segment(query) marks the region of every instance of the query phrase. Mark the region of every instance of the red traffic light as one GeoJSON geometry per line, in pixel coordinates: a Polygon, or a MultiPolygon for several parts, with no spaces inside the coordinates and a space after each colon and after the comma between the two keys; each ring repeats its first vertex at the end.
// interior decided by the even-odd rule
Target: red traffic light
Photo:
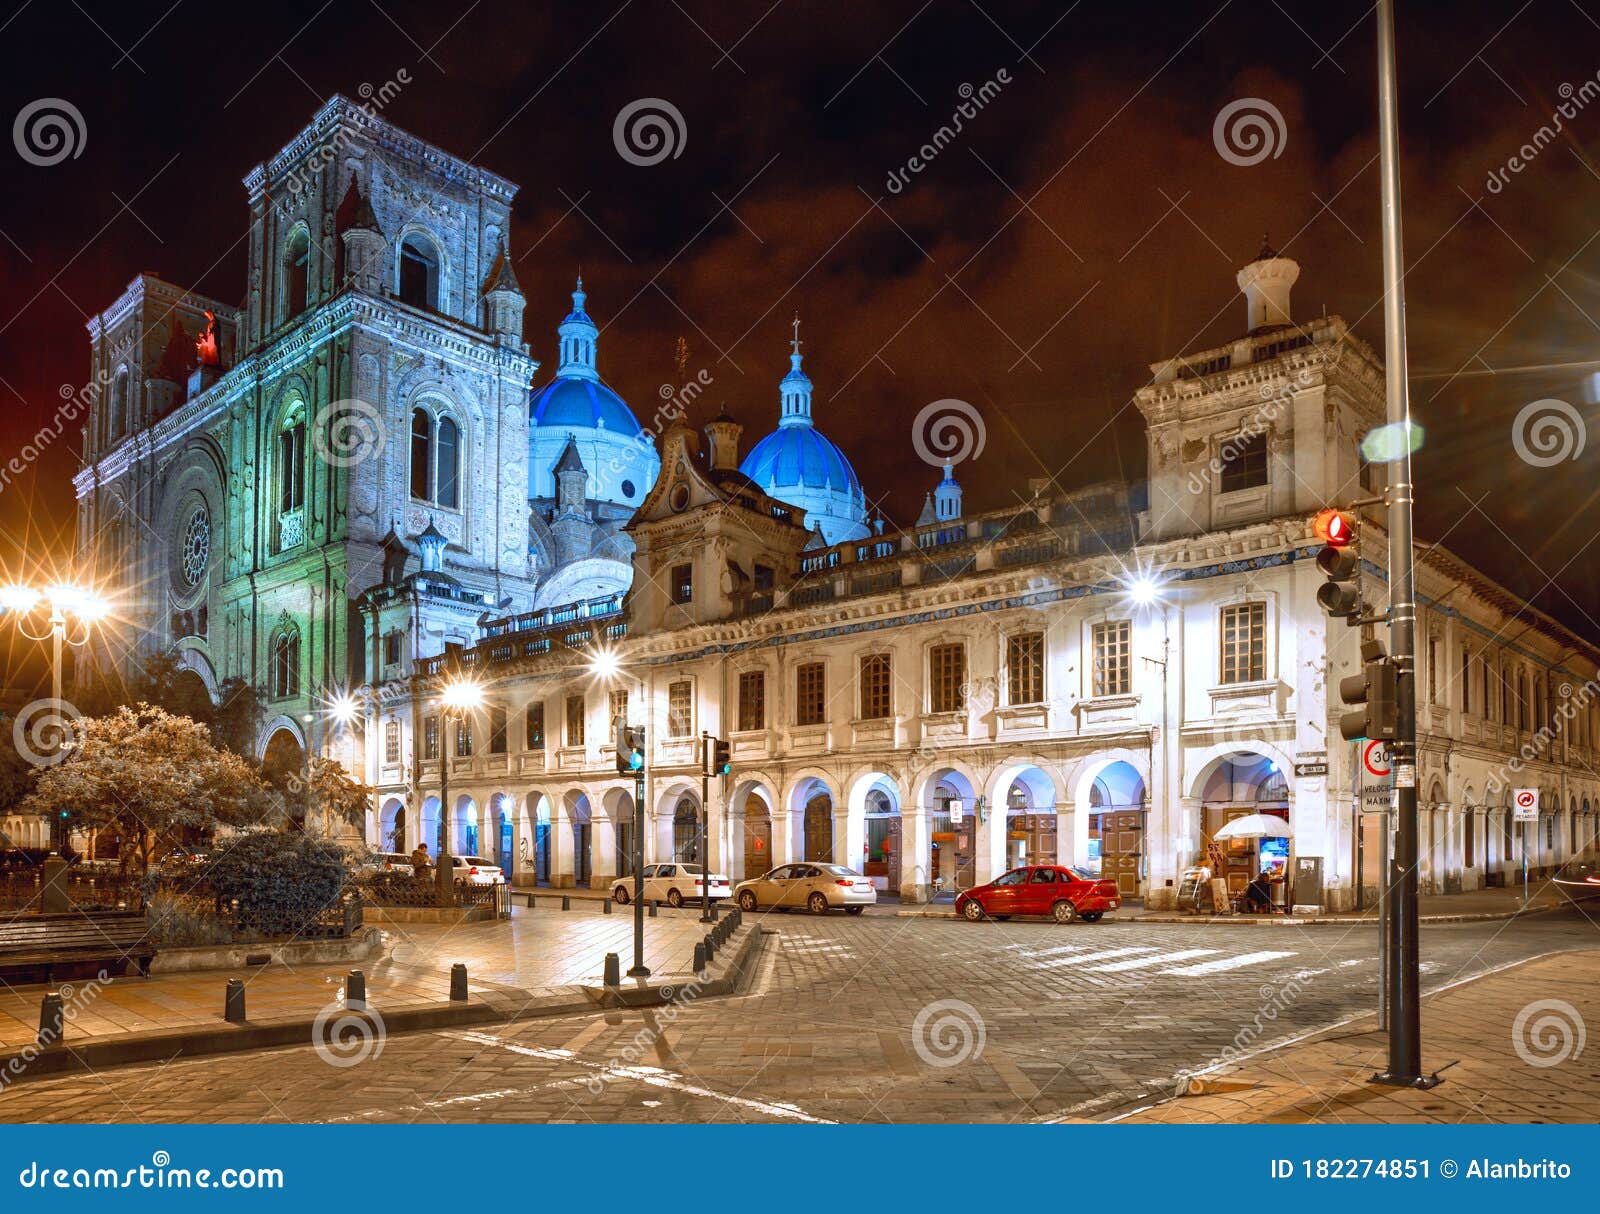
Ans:
{"type": "Polygon", "coordinates": [[[1326,508],[1319,512],[1313,523],[1313,531],[1316,537],[1332,547],[1343,548],[1355,540],[1355,523],[1350,515],[1335,508],[1326,508]]]}

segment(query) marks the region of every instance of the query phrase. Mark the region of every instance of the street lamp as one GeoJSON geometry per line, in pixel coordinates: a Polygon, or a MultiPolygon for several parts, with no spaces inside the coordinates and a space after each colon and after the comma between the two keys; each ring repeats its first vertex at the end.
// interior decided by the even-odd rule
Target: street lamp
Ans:
{"type": "Polygon", "coordinates": [[[440,697],[441,716],[440,795],[440,812],[438,833],[437,884],[439,905],[444,908],[453,904],[453,873],[449,850],[449,770],[453,746],[451,724],[455,723],[458,732],[460,719],[484,705],[484,693],[481,685],[470,679],[458,678],[446,683],[440,697]]]}
{"type": "MultiPolygon", "coordinates": [[[[650,971],[644,962],[643,950],[644,928],[644,886],[643,882],[646,778],[649,739],[648,726],[632,730],[625,721],[616,721],[614,730],[618,772],[631,771],[635,780],[633,847],[634,964],[628,971],[629,977],[649,977],[650,971]]],[[[608,648],[599,648],[590,656],[590,672],[597,681],[609,681],[621,671],[622,664],[616,652],[608,648]]],[[[709,880],[708,866],[703,877],[709,880]]]]}
{"type": "MultiPolygon", "coordinates": [[[[92,590],[71,583],[55,582],[41,590],[18,584],[0,585],[0,613],[15,615],[18,629],[28,639],[41,643],[48,639],[51,643],[52,707],[60,717],[63,709],[62,682],[62,663],[63,645],[82,646],[90,640],[92,625],[105,618],[110,605],[92,590]],[[26,623],[35,611],[48,605],[47,631],[35,634],[26,623]],[[81,632],[75,640],[68,632],[69,621],[77,625],[81,632]]],[[[65,841],[60,814],[51,816],[51,850],[58,853],[65,841]]],[[[56,746],[58,757],[68,738],[63,717],[56,746]]]]}

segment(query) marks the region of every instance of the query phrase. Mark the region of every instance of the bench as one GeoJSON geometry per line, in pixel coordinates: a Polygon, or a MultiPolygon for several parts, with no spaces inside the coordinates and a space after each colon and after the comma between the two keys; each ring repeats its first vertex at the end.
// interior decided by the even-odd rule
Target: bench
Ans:
{"type": "Polygon", "coordinates": [[[77,911],[55,914],[23,914],[10,921],[0,921],[0,975],[25,981],[52,982],[59,978],[93,977],[104,971],[107,976],[122,976],[131,962],[140,974],[147,976],[156,950],[148,941],[148,929],[143,911],[77,911]]]}

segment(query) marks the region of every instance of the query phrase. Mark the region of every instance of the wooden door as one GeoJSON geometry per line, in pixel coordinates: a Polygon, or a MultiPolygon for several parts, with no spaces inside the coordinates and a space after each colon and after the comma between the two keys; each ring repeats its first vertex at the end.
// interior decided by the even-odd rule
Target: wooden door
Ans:
{"type": "Polygon", "coordinates": [[[772,823],[762,806],[762,812],[757,814],[747,810],[744,822],[744,870],[743,879],[748,880],[763,876],[772,866],[772,823]]]}
{"type": "Polygon", "coordinates": [[[1121,898],[1139,897],[1140,866],[1142,855],[1142,814],[1138,811],[1116,811],[1103,814],[1101,820],[1102,848],[1102,879],[1116,880],[1121,898]]]}

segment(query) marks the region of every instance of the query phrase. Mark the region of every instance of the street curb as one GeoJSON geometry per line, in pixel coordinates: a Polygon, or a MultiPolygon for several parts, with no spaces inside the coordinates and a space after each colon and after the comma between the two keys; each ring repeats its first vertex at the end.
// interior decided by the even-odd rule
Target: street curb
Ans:
{"type": "MultiPolygon", "coordinates": [[[[1377,927],[1380,921],[1376,916],[1364,917],[1339,916],[1323,917],[1280,916],[1257,918],[1226,916],[1211,917],[1168,915],[1138,915],[1127,917],[1109,917],[1097,926],[1143,924],[1256,928],[1317,926],[1340,927],[1362,926],[1377,927]]],[[[1419,916],[1420,926],[1510,920],[1526,915],[1542,914],[1561,909],[1563,904],[1558,903],[1505,912],[1483,912],[1419,916]]],[[[951,912],[898,911],[897,917],[933,919],[960,919],[961,915],[951,912]]]]}
{"type": "MultiPolygon", "coordinates": [[[[0,1053],[0,1092],[11,1083],[65,1073],[141,1063],[316,1043],[319,1020],[332,1023],[369,1019],[356,1010],[339,1008],[337,1016],[293,1017],[147,1031],[103,1039],[73,1040],[47,1048],[0,1053]]],[[[475,993],[469,1002],[401,1006],[388,1011],[375,1001],[370,1005],[384,1035],[590,1013],[607,1008],[655,1006],[670,1003],[691,983],[697,983],[696,998],[735,993],[746,979],[766,928],[751,927],[730,960],[707,971],[718,975],[702,982],[689,972],[673,981],[659,981],[638,988],[613,991],[600,985],[574,984],[560,989],[580,994],[534,995],[521,1002],[501,991],[475,993]]]]}
{"type": "Polygon", "coordinates": [[[736,993],[753,968],[751,964],[765,934],[776,934],[774,930],[753,925],[728,963],[714,963],[704,974],[709,975],[720,970],[719,976],[712,978],[690,972],[672,982],[653,975],[653,980],[636,980],[632,987],[611,987],[595,984],[585,984],[581,988],[593,1006],[587,1010],[657,1006],[670,1003],[692,985],[696,990],[695,997],[718,996],[736,993]]]}

